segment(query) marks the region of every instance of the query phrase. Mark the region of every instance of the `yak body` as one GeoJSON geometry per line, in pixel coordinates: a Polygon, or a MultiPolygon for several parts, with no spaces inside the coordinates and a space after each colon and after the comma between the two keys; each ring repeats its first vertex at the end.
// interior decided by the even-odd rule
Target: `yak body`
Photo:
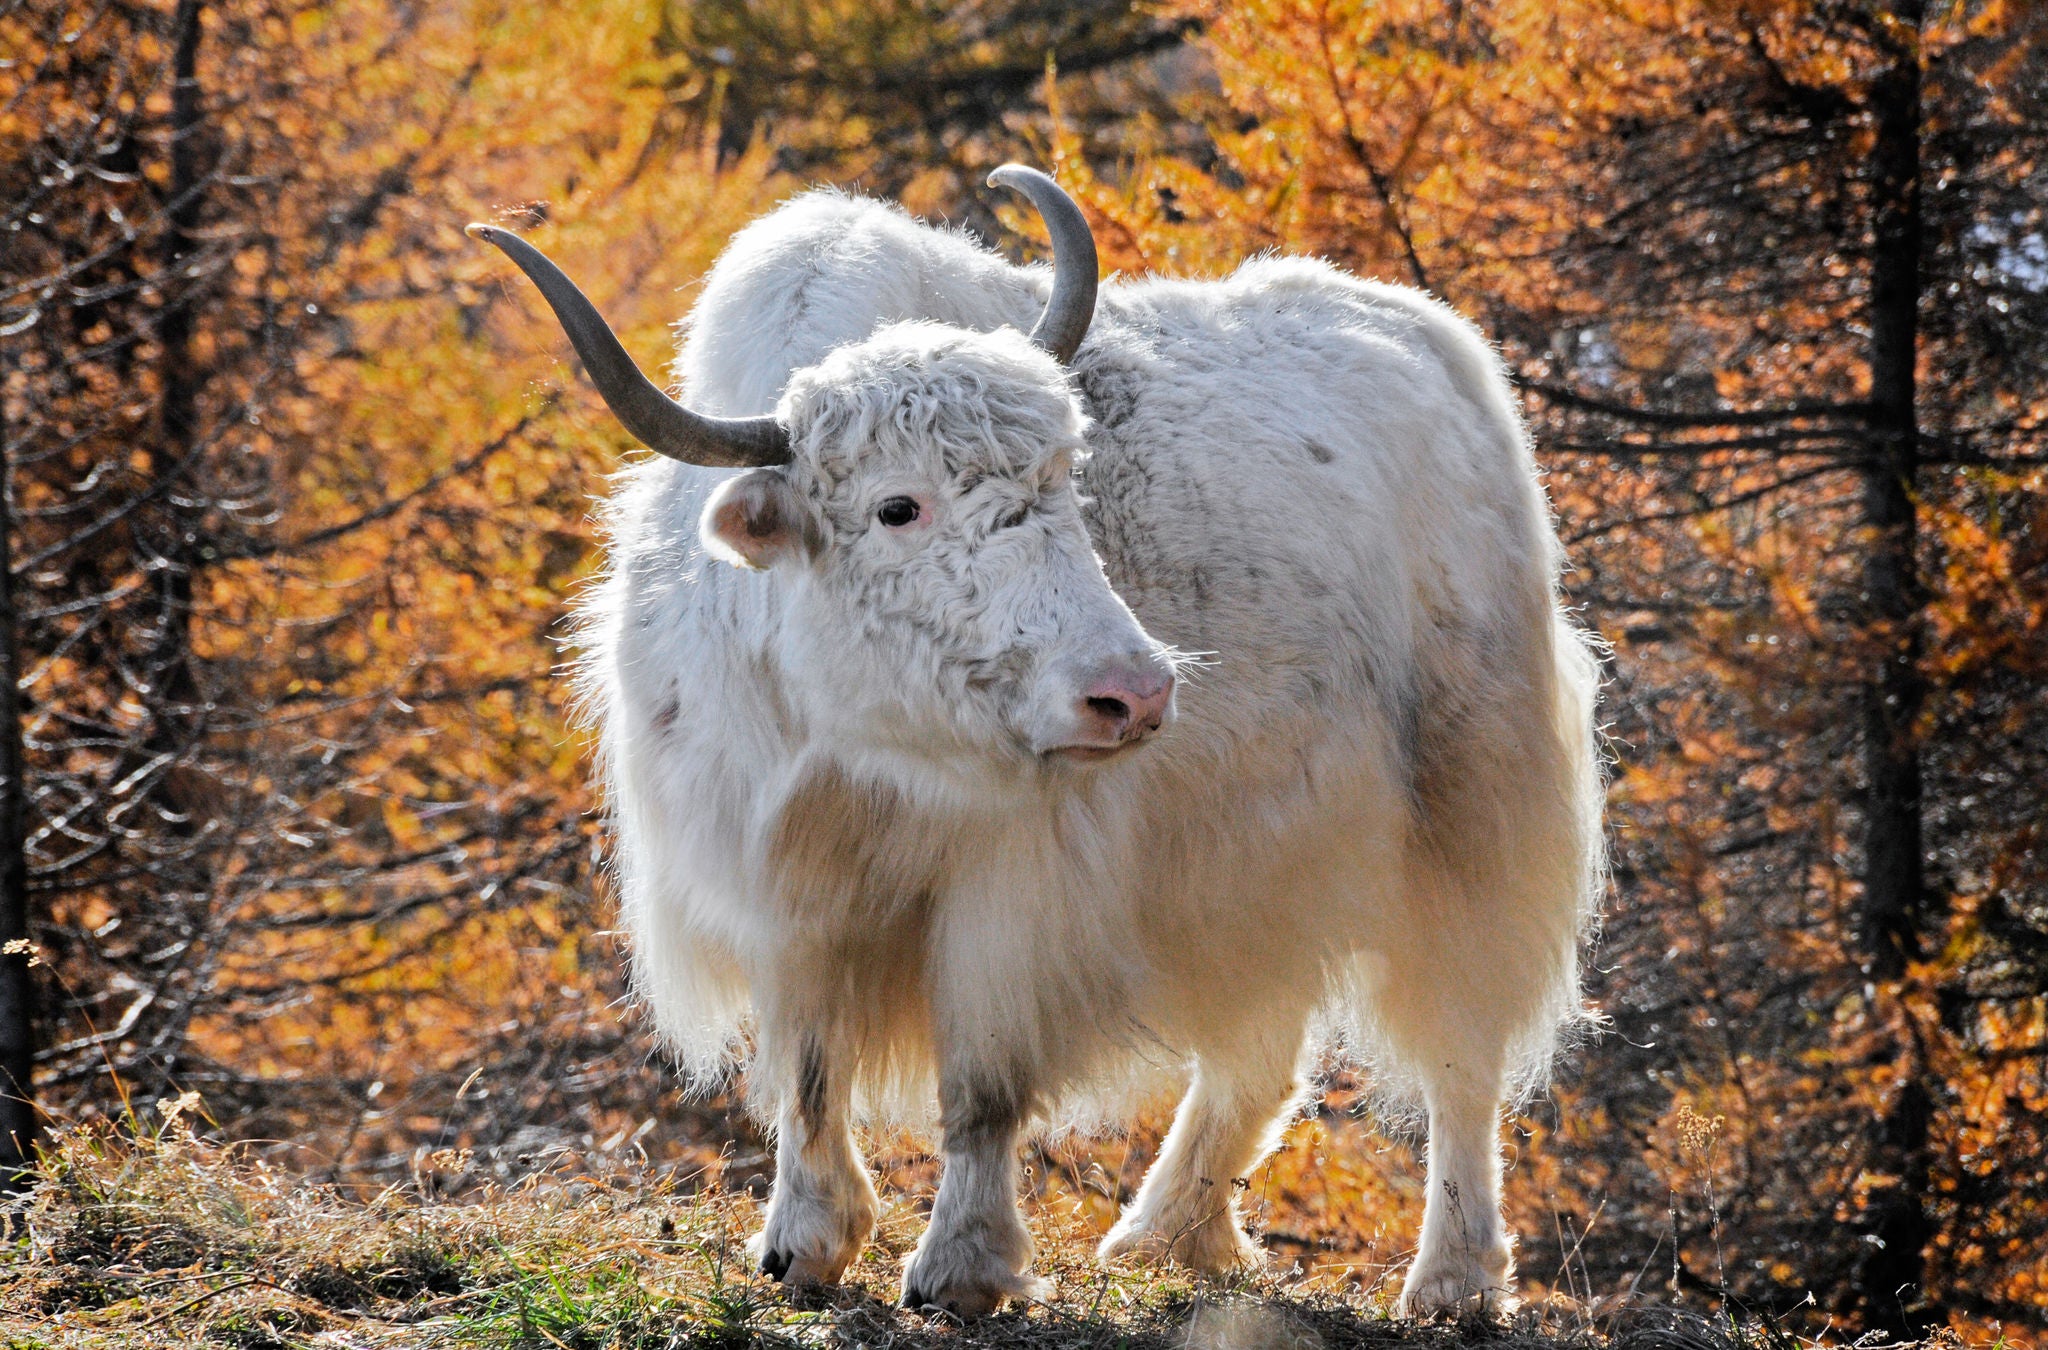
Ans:
{"type": "MultiPolygon", "coordinates": [[[[1254,1259],[1229,1198],[1284,1121],[1321,1027],[1419,1095],[1430,1113],[1428,1218],[1405,1298],[1416,1309],[1499,1298],[1511,1276],[1499,1205],[1499,1110],[1515,1075],[1542,1060],[1577,1005],[1575,959],[1600,868],[1593,664],[1554,596],[1560,555],[1524,432],[1496,358],[1470,326],[1431,299],[1304,260],[1258,259],[1221,281],[1108,283],[1083,346],[1063,373],[1016,336],[1043,304],[1050,278],[873,201],[812,193],[741,232],[709,277],[677,361],[683,400],[712,414],[756,414],[832,400],[839,440],[818,433],[796,463],[827,535],[861,511],[865,462],[835,462],[833,445],[941,442],[946,500],[973,503],[981,478],[1049,483],[1045,511],[1078,511],[1108,587],[1178,667],[1177,717],[1150,743],[1089,767],[984,750],[972,703],[1002,675],[917,653],[917,625],[1028,624],[951,570],[896,590],[879,564],[850,600],[815,565],[745,571],[706,553],[698,527],[731,474],[658,460],[628,469],[611,506],[612,570],[588,606],[585,677],[600,724],[637,985],[669,1043],[697,1070],[721,1063],[751,1018],[753,1092],[780,1129],[778,1182],[759,1250],[776,1275],[835,1280],[869,1233],[876,1201],[847,1128],[856,1087],[896,1103],[937,1089],[948,1174],[906,1292],[970,1312],[1029,1289],[1029,1243],[1015,1214],[1015,1131],[1074,1098],[1163,1065],[1192,1073],[1192,1086],[1159,1162],[1105,1248],[1220,1271],[1254,1259]],[[869,631],[814,619],[890,606],[910,626],[869,631]]],[[[1019,542],[1017,568],[1068,567],[1035,587],[1053,598],[1085,592],[1092,563],[1019,542]]],[[[976,549],[1014,546],[978,524],[976,549]]]]}

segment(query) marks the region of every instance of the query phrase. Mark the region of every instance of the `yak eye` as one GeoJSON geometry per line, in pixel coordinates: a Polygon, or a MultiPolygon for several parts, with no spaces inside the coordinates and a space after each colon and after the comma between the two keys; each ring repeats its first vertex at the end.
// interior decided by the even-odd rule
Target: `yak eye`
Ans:
{"type": "Polygon", "coordinates": [[[885,527],[900,528],[910,524],[918,519],[920,512],[919,503],[911,497],[899,496],[885,500],[877,510],[876,519],[885,527]]]}
{"type": "Polygon", "coordinates": [[[1029,513],[1030,503],[1025,503],[1017,506],[1000,517],[996,523],[997,529],[1008,529],[1023,523],[1029,513]]]}

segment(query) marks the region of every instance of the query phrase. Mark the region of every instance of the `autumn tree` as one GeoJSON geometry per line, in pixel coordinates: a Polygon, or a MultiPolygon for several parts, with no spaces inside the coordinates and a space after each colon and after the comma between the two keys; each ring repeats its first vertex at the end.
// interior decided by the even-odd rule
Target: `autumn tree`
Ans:
{"type": "MultiPolygon", "coordinates": [[[[1906,1334],[1959,1310],[2023,1317],[2026,1301],[2000,1301],[1997,1274],[2023,1271],[1995,1257],[1970,1270],[1951,1263],[1978,1244],[1960,1161],[1988,1055],[2021,1049],[1995,1030],[2011,1014],[2010,994],[1940,1023],[1934,1005],[2016,958],[2042,968],[2038,919],[1953,947],[1986,865],[2006,872],[1993,903],[2009,916],[2039,915],[2044,876],[2024,858],[2025,748],[2042,712],[2010,703],[2039,672],[2039,646],[2006,638],[2039,604],[2016,586],[1988,604],[1971,572],[2004,570],[2011,545],[2038,530],[2047,372],[2035,337],[2048,310],[2048,274],[2015,265],[2038,239],[2048,40],[2038,17],[1981,5],[1931,13],[1916,5],[1755,6],[1734,15],[1646,25],[1657,74],[1630,92],[1630,111],[1599,123],[1609,147],[1577,158],[1592,210],[1564,243],[1567,273],[1618,327],[1683,312],[1682,346],[1655,353],[1615,342],[1612,375],[1596,386],[1572,370],[1551,402],[1579,432],[1696,457],[1718,439],[1783,483],[1773,533],[1789,535],[1806,633],[1777,660],[1749,661],[1755,701],[1767,705],[1802,685],[1815,692],[1786,779],[1797,799],[1838,803],[1855,887],[1841,913],[1842,966],[1817,974],[1866,1029],[1843,1062],[1873,1118],[1857,1147],[1849,1224],[1861,1247],[1840,1255],[1844,1281],[1866,1322],[1906,1334]],[[1953,720],[1989,691],[2016,716],[2007,735],[1979,744],[1953,720]],[[1979,630],[1942,652],[1932,644],[1941,614],[1969,595],[1979,630]],[[2000,652],[1988,665],[1963,653],[1989,638],[2000,652]]],[[[2029,1168],[2016,1165],[1999,1209],[2042,1219],[2029,1168]]],[[[1788,609],[1783,595],[1761,609],[1779,627],[1788,609]]],[[[1766,857],[1799,830],[1779,824],[1766,857]]]]}
{"type": "Polygon", "coordinates": [[[1174,115],[1175,95],[1203,77],[1200,63],[1181,50],[1198,22],[1123,0],[1048,5],[1039,0],[947,6],[911,1],[811,3],[714,0],[710,3],[663,3],[655,43],[669,126],[686,139],[712,131],[722,155],[735,156],[760,137],[783,169],[803,177],[850,184],[899,199],[915,211],[997,231],[978,178],[1045,133],[1045,75],[1056,68],[1062,76],[1066,125],[1101,163],[1111,163],[1129,148],[1129,129],[1149,114],[1153,125],[1184,129],[1183,148],[1194,152],[1207,143],[1199,127],[1174,115]]]}
{"type": "Polygon", "coordinates": [[[598,919],[593,823],[555,669],[565,596],[590,563],[587,494],[622,438],[557,391],[562,365],[459,226],[501,210],[526,227],[560,216],[564,257],[596,241],[650,287],[620,318],[661,343],[671,297],[768,190],[758,157],[700,174],[697,156],[649,153],[659,95],[632,91],[652,30],[616,23],[602,6],[522,16],[300,6],[283,0],[168,1],[9,10],[0,148],[10,246],[3,258],[10,605],[0,647],[15,664],[24,757],[6,780],[23,830],[0,868],[5,917],[35,950],[7,958],[0,1047],[18,1084],[28,1055],[45,1108],[67,1119],[196,1087],[220,1121],[277,1139],[309,1135],[324,1121],[341,1153],[410,1149],[425,1113],[485,1115],[508,1135],[540,1115],[588,1113],[607,1074],[627,1089],[604,1109],[638,1122],[661,1089],[642,1044],[605,1009],[620,990],[598,919]],[[562,86],[537,135],[530,80],[562,86]]]}
{"type": "MultiPolygon", "coordinates": [[[[4,876],[13,933],[28,938],[30,901],[130,881],[154,903],[95,914],[93,925],[151,952],[122,982],[105,981],[44,922],[35,934],[36,960],[52,967],[63,955],[83,997],[48,1005],[46,1062],[176,1026],[195,964],[218,835],[204,825],[198,743],[219,710],[193,669],[192,589],[199,552],[240,525],[232,500],[256,506],[263,494],[231,458],[207,454],[229,427],[255,415],[241,396],[276,371],[258,320],[235,355],[216,358],[193,316],[221,286],[232,252],[201,233],[223,196],[265,197],[234,174],[234,150],[207,121],[197,71],[202,9],[190,2],[162,10],[18,10],[7,17],[15,60],[8,193],[7,629],[1,633],[8,679],[4,876]],[[209,385],[223,365],[238,366],[243,388],[209,401],[209,385]],[[158,1005],[169,1020],[143,1020],[158,1005]]],[[[18,984],[8,1002],[14,1100],[25,1107],[34,1022],[28,987],[18,984]]]]}

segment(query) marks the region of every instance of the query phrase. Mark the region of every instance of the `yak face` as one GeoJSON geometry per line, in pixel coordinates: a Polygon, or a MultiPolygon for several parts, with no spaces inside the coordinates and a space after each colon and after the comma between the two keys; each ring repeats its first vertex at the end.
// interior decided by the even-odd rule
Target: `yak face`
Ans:
{"type": "Polygon", "coordinates": [[[701,529],[710,550],[737,565],[771,569],[788,592],[781,672],[813,725],[835,740],[924,759],[999,758],[1040,763],[1108,757],[1130,749],[1171,719],[1173,663],[1111,588],[1086,534],[1074,481],[1085,419],[1058,363],[1015,331],[976,333],[933,323],[890,326],[792,376],[776,416],[790,430],[791,463],[742,473],[720,486],[705,508],[701,529]]]}

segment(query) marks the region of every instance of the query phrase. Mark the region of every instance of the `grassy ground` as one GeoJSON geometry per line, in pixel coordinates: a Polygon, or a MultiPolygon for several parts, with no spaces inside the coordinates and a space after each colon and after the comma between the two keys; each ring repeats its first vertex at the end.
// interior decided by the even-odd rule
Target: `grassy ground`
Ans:
{"type": "Polygon", "coordinates": [[[1032,1219],[1052,1299],[970,1325],[896,1310],[890,1302],[923,1217],[910,1199],[891,1201],[876,1239],[840,1289],[792,1293],[752,1275],[741,1246],[759,1219],[750,1193],[703,1190],[627,1168],[594,1175],[559,1165],[509,1187],[484,1183],[455,1199],[439,1198],[436,1177],[465,1169],[458,1156],[409,1184],[359,1199],[203,1141],[174,1123],[155,1137],[71,1130],[52,1141],[44,1180],[0,1228],[0,1346],[10,1347],[194,1346],[267,1347],[471,1346],[642,1350],[855,1345],[907,1350],[1004,1345],[1037,1350],[1345,1350],[1355,1347],[1443,1350],[1480,1342],[1506,1350],[1796,1350],[1790,1338],[1679,1314],[1637,1310],[1599,1323],[1558,1305],[1499,1324],[1420,1324],[1392,1319],[1382,1292],[1279,1272],[1226,1287],[1135,1269],[1100,1269],[1089,1257],[1094,1232],[1076,1216],[1042,1208],[1032,1219]]]}

